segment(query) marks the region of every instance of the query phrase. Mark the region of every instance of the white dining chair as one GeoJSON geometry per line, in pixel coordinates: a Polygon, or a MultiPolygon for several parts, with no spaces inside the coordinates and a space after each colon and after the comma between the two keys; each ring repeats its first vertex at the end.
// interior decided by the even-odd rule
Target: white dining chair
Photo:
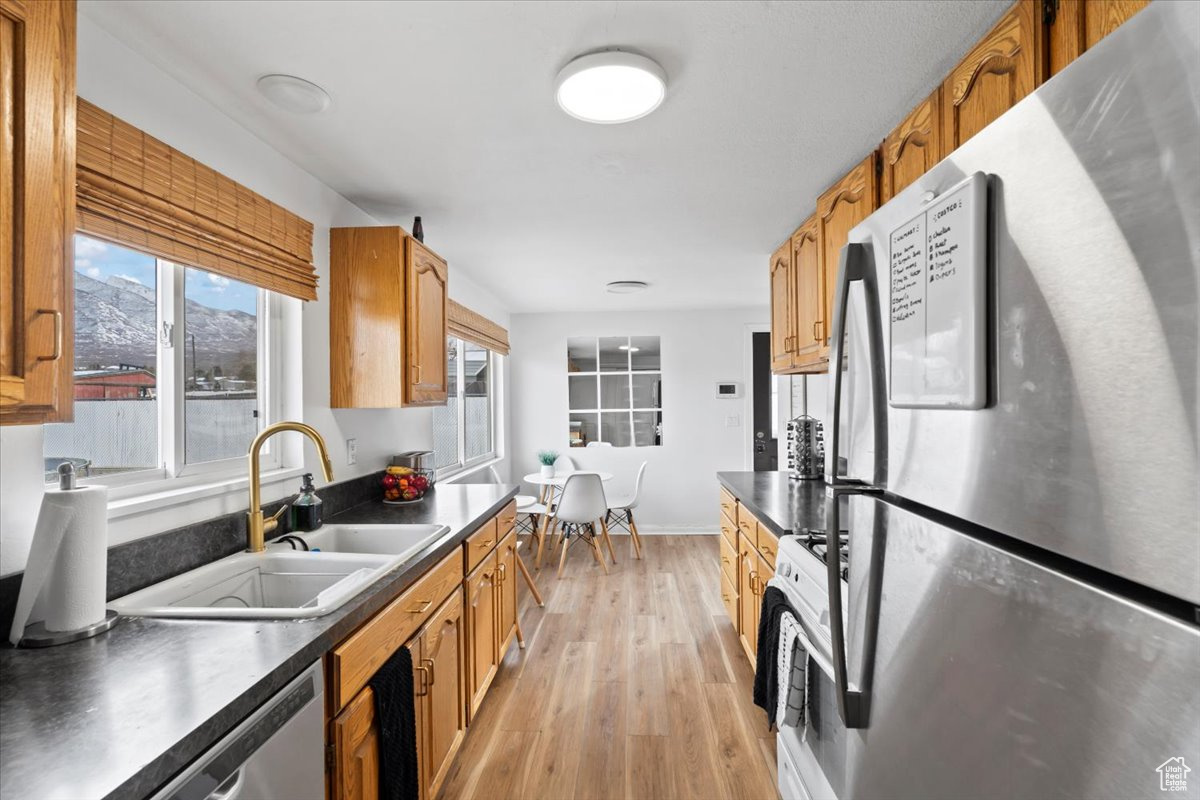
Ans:
{"type": "Polygon", "coordinates": [[[637,559],[641,559],[641,543],[633,512],[640,500],[644,476],[648,461],[643,461],[638,470],[632,494],[612,497],[608,502],[605,518],[605,522],[613,522],[629,531],[637,559]]]}
{"type": "Polygon", "coordinates": [[[609,442],[594,441],[587,443],[586,448],[598,447],[611,447],[613,443],[609,442]]]}
{"type": "Polygon", "coordinates": [[[593,555],[607,574],[608,570],[598,539],[603,538],[612,561],[616,563],[615,555],[604,519],[608,508],[601,478],[597,473],[577,472],[567,478],[556,507],[551,511],[553,519],[563,529],[560,541],[561,553],[557,576],[561,578],[571,537],[582,538],[590,545],[593,555]],[[600,534],[595,530],[598,522],[600,526],[600,534]]]}
{"type": "Polygon", "coordinates": [[[578,469],[573,459],[567,455],[559,455],[554,464],[555,471],[572,472],[578,469]]]}

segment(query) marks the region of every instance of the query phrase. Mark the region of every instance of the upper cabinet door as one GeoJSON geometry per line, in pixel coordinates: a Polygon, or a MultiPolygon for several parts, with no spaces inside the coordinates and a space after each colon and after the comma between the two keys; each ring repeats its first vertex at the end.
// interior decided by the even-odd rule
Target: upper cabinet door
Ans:
{"type": "Polygon", "coordinates": [[[821,334],[823,346],[827,347],[833,324],[833,308],[836,292],[841,249],[847,243],[849,231],[877,209],[876,153],[872,152],[846,175],[819,197],[817,204],[817,214],[820,226],[821,257],[823,268],[824,325],[821,334]]]}
{"type": "Polygon", "coordinates": [[[1049,55],[1048,74],[1054,75],[1117,28],[1135,14],[1149,4],[1149,0],[1058,0],[1057,8],[1047,30],[1049,55]]]}
{"type": "Polygon", "coordinates": [[[828,357],[824,346],[825,336],[824,300],[822,294],[823,279],[819,221],[815,213],[799,227],[791,238],[792,259],[795,287],[795,316],[796,324],[795,365],[803,371],[819,371],[828,357]]]}
{"type": "Polygon", "coordinates": [[[76,12],[74,0],[25,2],[0,0],[0,423],[36,423],[71,419],[73,362],[73,243],[75,208],[75,48],[76,12]]]}
{"type": "Polygon", "coordinates": [[[953,70],[944,82],[941,91],[943,142],[943,156],[948,155],[1036,88],[1044,78],[1045,64],[1041,3],[1033,0],[1019,0],[953,70]]]}
{"type": "Polygon", "coordinates": [[[771,313],[771,368],[773,372],[788,372],[793,366],[794,319],[792,303],[794,291],[793,274],[791,265],[790,242],[786,242],[772,255],[769,270],[771,313]]]}
{"type": "Polygon", "coordinates": [[[406,321],[408,372],[405,382],[406,403],[410,405],[432,405],[445,404],[448,393],[446,341],[447,337],[447,291],[448,271],[446,263],[415,239],[409,238],[406,277],[407,308],[406,321]]]}
{"type": "Polygon", "coordinates": [[[939,88],[913,109],[909,114],[885,139],[880,150],[881,163],[880,204],[885,203],[936,165],[942,156],[941,136],[940,93],[939,88]]]}

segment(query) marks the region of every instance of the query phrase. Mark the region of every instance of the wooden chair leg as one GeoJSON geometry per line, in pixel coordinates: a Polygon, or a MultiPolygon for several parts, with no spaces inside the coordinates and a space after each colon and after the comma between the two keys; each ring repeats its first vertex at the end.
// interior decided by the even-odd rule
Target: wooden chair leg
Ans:
{"type": "Polygon", "coordinates": [[[544,601],[532,578],[532,577],[519,553],[516,558],[518,568],[524,579],[534,599],[539,607],[544,607],[544,601]]]}
{"type": "Polygon", "coordinates": [[[521,626],[519,619],[519,612],[515,620],[515,632],[519,647],[519,649],[525,649],[525,643],[521,626]]]}
{"type": "Polygon", "coordinates": [[[616,563],[615,554],[611,540],[606,520],[602,519],[600,521],[602,536],[612,562],[615,566],[616,563]]]}
{"type": "Polygon", "coordinates": [[[561,550],[560,563],[558,569],[557,576],[560,580],[565,566],[565,561],[567,552],[566,529],[564,525],[561,546],[561,550]]]}
{"type": "Polygon", "coordinates": [[[608,564],[604,559],[601,551],[599,542],[595,530],[594,524],[589,523],[590,534],[589,541],[593,552],[594,558],[598,561],[606,575],[609,574],[608,564]]]}
{"type": "Polygon", "coordinates": [[[626,509],[626,516],[631,535],[632,542],[634,546],[637,559],[642,559],[642,551],[640,537],[633,516],[631,509],[626,509]]]}
{"type": "Polygon", "coordinates": [[[540,570],[544,548],[545,540],[549,532],[550,522],[550,516],[547,514],[541,516],[540,523],[540,530],[537,536],[538,542],[538,547],[535,559],[535,569],[540,570]]]}

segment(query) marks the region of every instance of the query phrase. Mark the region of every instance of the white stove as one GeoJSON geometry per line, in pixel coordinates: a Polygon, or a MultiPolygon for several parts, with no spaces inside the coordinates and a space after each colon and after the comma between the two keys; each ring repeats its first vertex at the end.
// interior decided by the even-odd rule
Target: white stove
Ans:
{"type": "MultiPolygon", "coordinates": [[[[806,532],[798,535],[784,537],[780,540],[775,575],[768,583],[783,591],[805,634],[801,642],[810,655],[809,669],[814,671],[810,684],[810,709],[802,728],[782,726],[777,735],[778,789],[783,800],[837,800],[840,787],[844,786],[845,740],[846,733],[836,706],[833,675],[825,538],[821,532],[806,532]]],[[[846,608],[847,585],[844,578],[839,582],[843,600],[842,607],[846,608]]],[[[841,574],[845,576],[845,545],[843,540],[841,574]]]]}

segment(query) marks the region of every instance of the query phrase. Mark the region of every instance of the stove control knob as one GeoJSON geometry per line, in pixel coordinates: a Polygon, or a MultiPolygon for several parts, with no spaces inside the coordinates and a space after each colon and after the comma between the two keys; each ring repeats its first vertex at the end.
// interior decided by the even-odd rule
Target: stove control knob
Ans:
{"type": "Polygon", "coordinates": [[[779,573],[783,578],[787,578],[791,577],[792,569],[791,564],[785,562],[785,563],[780,564],[779,573]]]}

